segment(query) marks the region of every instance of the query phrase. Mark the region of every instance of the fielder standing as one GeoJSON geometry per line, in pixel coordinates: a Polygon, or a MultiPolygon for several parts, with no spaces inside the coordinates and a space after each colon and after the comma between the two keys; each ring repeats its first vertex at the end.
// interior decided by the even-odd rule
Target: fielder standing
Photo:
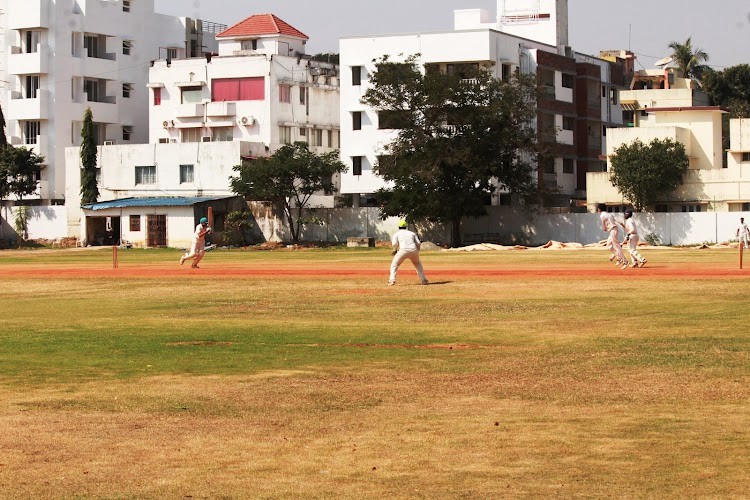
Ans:
{"type": "Polygon", "coordinates": [[[636,224],[633,218],[633,211],[629,209],[624,211],[625,221],[625,238],[622,245],[628,245],[628,249],[630,256],[632,267],[642,267],[646,264],[647,260],[641,255],[637,249],[639,237],[636,224]]]}
{"type": "Polygon", "coordinates": [[[744,218],[740,218],[740,223],[737,228],[736,232],[736,236],[738,237],[740,243],[744,248],[748,248],[748,244],[750,241],[750,229],[745,221],[744,223],[744,218]]]}
{"type": "Polygon", "coordinates": [[[186,260],[193,260],[191,267],[194,268],[198,268],[198,264],[205,254],[205,239],[206,235],[211,233],[211,229],[208,225],[208,220],[206,217],[202,217],[199,223],[196,227],[193,237],[190,252],[183,255],[180,259],[180,265],[183,265],[186,260]]]}
{"type": "Polygon", "coordinates": [[[616,265],[622,265],[622,269],[625,269],[629,266],[623,254],[621,245],[618,236],[618,228],[621,224],[616,221],[613,214],[606,211],[606,205],[603,203],[598,204],[596,209],[599,213],[603,231],[609,233],[609,236],[607,240],[607,246],[613,254],[613,256],[616,260],[616,265]]]}
{"type": "Polygon", "coordinates": [[[419,256],[419,252],[422,244],[416,234],[407,229],[407,221],[401,220],[398,225],[399,229],[392,238],[393,258],[390,270],[389,285],[395,285],[396,281],[396,276],[398,268],[405,259],[411,260],[423,285],[427,285],[428,281],[425,276],[419,256]]]}

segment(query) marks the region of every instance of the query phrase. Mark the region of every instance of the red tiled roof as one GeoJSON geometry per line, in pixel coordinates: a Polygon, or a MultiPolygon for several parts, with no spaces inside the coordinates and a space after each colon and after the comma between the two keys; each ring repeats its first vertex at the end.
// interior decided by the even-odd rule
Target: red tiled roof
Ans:
{"type": "Polygon", "coordinates": [[[222,38],[248,36],[271,35],[278,34],[285,35],[308,40],[309,37],[273,14],[256,14],[230,27],[217,35],[217,38],[222,38]]]}

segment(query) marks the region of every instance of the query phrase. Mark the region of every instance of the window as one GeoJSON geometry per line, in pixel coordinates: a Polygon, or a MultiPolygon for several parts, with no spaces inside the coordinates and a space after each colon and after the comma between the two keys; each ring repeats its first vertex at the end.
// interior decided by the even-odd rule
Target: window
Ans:
{"type": "Polygon", "coordinates": [[[362,128],[362,112],[360,111],[354,111],[356,112],[352,112],[353,126],[353,130],[361,130],[362,128]]]}
{"type": "Polygon", "coordinates": [[[211,129],[212,133],[212,141],[230,142],[233,141],[233,127],[215,127],[211,129]]]}
{"type": "Polygon", "coordinates": [[[201,129],[196,127],[197,128],[193,128],[181,129],[181,142],[186,143],[190,143],[201,142],[202,137],[202,133],[201,129]]]}
{"type": "Polygon", "coordinates": [[[233,101],[243,101],[264,100],[265,96],[265,81],[264,77],[252,77],[248,78],[240,78],[218,79],[212,80],[212,102],[233,101]]]}
{"type": "Polygon", "coordinates": [[[37,98],[40,85],[40,77],[37,75],[26,75],[26,81],[25,98],[37,98]]]}
{"type": "Polygon", "coordinates": [[[606,137],[607,133],[607,128],[606,126],[602,126],[602,136],[605,137],[606,137]]]}
{"type": "Polygon", "coordinates": [[[187,87],[181,87],[181,103],[198,103],[202,102],[202,86],[189,86],[187,87]]]}
{"type": "Polygon", "coordinates": [[[300,127],[299,130],[299,141],[303,142],[307,142],[308,141],[307,136],[307,129],[304,127],[300,127]]]}
{"type": "Polygon", "coordinates": [[[446,73],[449,75],[454,75],[458,76],[463,79],[476,78],[479,70],[479,63],[459,63],[457,64],[447,64],[446,69],[446,73]]]}
{"type": "Polygon", "coordinates": [[[40,136],[41,126],[39,121],[24,121],[23,124],[24,140],[24,144],[31,145],[38,143],[38,136],[40,136]]]}
{"type": "Polygon", "coordinates": [[[86,51],[87,57],[97,58],[100,57],[100,49],[99,38],[96,36],[88,36],[84,35],[84,48],[86,51]]]}
{"type": "Polygon", "coordinates": [[[168,144],[170,141],[170,139],[168,138],[159,138],[158,141],[159,144],[168,144]]]}
{"type": "Polygon", "coordinates": [[[304,105],[306,103],[306,99],[308,90],[307,87],[301,86],[299,88],[299,100],[300,104],[304,105]]]}
{"type": "Polygon", "coordinates": [[[122,7],[123,12],[131,12],[131,0],[123,0],[122,7]]]}
{"type": "Polygon", "coordinates": [[[98,81],[89,79],[84,79],[84,91],[87,97],[87,101],[92,102],[99,102],[99,86],[98,81]]]}
{"type": "Polygon", "coordinates": [[[562,129],[564,130],[573,131],[575,128],[575,118],[573,117],[563,116],[562,123],[563,124],[562,129]]]}
{"type": "Polygon", "coordinates": [[[127,40],[123,40],[122,45],[122,51],[123,55],[131,55],[132,43],[132,41],[127,40]]]}
{"type": "Polygon", "coordinates": [[[190,164],[185,164],[180,166],[180,173],[179,171],[180,179],[180,184],[189,183],[194,183],[194,165],[190,164]]]}
{"type": "Polygon", "coordinates": [[[565,88],[573,89],[575,85],[575,76],[570,74],[563,73],[562,76],[562,86],[565,88]]]}
{"type": "Polygon", "coordinates": [[[545,156],[539,158],[539,167],[544,173],[551,174],[555,174],[555,162],[554,157],[545,156]]]}
{"type": "Polygon", "coordinates": [[[132,93],[133,85],[130,83],[123,83],[122,88],[122,94],[123,98],[130,98],[132,93]]]}
{"type": "Polygon", "coordinates": [[[175,48],[166,48],[167,58],[169,60],[176,59],[177,57],[177,49],[175,48]]]}
{"type": "Polygon", "coordinates": [[[153,88],[153,102],[154,106],[158,106],[161,105],[162,91],[161,93],[162,89],[160,88],[153,88]]]}
{"type": "Polygon", "coordinates": [[[574,174],[575,162],[573,159],[565,158],[563,160],[563,173],[566,174],[574,174]]]}
{"type": "Polygon", "coordinates": [[[135,184],[137,185],[156,184],[156,166],[135,166],[135,184]]]}
{"type": "Polygon", "coordinates": [[[352,75],[352,85],[355,86],[359,86],[361,85],[362,75],[362,66],[353,66],[351,67],[352,75]]]}
{"type": "Polygon", "coordinates": [[[291,127],[285,126],[280,126],[279,129],[279,142],[283,144],[291,144],[291,127]]]}
{"type": "Polygon", "coordinates": [[[252,40],[242,40],[241,43],[241,50],[250,50],[254,51],[257,50],[258,46],[258,42],[257,38],[252,40]]]}
{"type": "Polygon", "coordinates": [[[327,140],[328,140],[327,144],[329,148],[335,148],[338,146],[334,144],[334,131],[332,130],[328,130],[327,133],[327,140]]]}
{"type": "Polygon", "coordinates": [[[682,212],[702,212],[702,206],[697,204],[695,205],[682,205],[682,212]]]}
{"type": "Polygon", "coordinates": [[[130,141],[132,136],[133,128],[132,126],[122,126],[122,140],[125,141],[130,141]]]}
{"type": "Polygon", "coordinates": [[[38,52],[40,43],[41,35],[40,31],[29,30],[25,32],[24,42],[25,42],[23,49],[25,53],[34,53],[38,52]]]}
{"type": "Polygon", "coordinates": [[[743,152],[741,161],[744,162],[750,162],[750,152],[743,152]]]}
{"type": "Polygon", "coordinates": [[[607,98],[607,94],[608,94],[606,86],[602,86],[602,98],[607,98]]]}
{"type": "Polygon", "coordinates": [[[279,86],[279,102],[286,103],[291,103],[291,85],[281,84],[279,86]]]}
{"type": "Polygon", "coordinates": [[[318,147],[323,146],[323,129],[310,129],[310,135],[309,140],[311,146],[316,146],[318,147]]]}
{"type": "Polygon", "coordinates": [[[618,93],[617,89],[610,89],[610,94],[611,104],[616,105],[618,104],[618,93]]]}
{"type": "Polygon", "coordinates": [[[140,232],[141,230],[141,216],[139,215],[130,215],[129,218],[129,230],[132,232],[140,232]]]}
{"type": "Polygon", "coordinates": [[[357,176],[361,176],[362,174],[362,156],[356,156],[352,157],[352,171],[353,175],[357,176]]]}
{"type": "Polygon", "coordinates": [[[510,81],[512,72],[512,65],[508,64],[502,64],[501,75],[501,79],[505,82],[506,82],[510,81]]]}

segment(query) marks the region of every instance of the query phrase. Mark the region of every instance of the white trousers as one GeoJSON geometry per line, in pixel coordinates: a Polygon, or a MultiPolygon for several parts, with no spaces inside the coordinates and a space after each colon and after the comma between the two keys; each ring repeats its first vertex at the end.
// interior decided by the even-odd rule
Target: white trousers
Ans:
{"type": "Polygon", "coordinates": [[[183,258],[184,261],[193,260],[192,267],[196,267],[201,260],[205,254],[205,240],[200,242],[196,242],[192,244],[190,252],[184,255],[183,258]]]}
{"type": "Polygon", "coordinates": [[[618,236],[618,229],[615,227],[610,230],[610,235],[607,241],[607,245],[615,256],[618,261],[622,263],[626,262],[624,255],[622,251],[622,247],[619,241],[618,236]]]}
{"type": "Polygon", "coordinates": [[[412,262],[421,281],[425,283],[426,279],[421,262],[419,258],[419,250],[411,251],[399,250],[393,258],[391,265],[390,272],[389,282],[395,283],[396,279],[396,275],[399,267],[404,260],[408,259],[412,262]]]}
{"type": "Polygon", "coordinates": [[[640,263],[645,260],[642,256],[637,249],[638,244],[639,240],[639,235],[635,234],[630,237],[628,244],[628,249],[630,256],[631,264],[635,265],[636,263],[640,263]]]}

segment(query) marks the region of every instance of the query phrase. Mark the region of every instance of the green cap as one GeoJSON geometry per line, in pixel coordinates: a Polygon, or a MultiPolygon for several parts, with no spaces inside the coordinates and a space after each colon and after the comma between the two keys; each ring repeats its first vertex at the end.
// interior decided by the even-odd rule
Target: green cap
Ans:
{"type": "Polygon", "coordinates": [[[208,223],[208,219],[206,217],[202,217],[200,220],[200,223],[203,224],[205,223],[206,224],[208,223]]]}

